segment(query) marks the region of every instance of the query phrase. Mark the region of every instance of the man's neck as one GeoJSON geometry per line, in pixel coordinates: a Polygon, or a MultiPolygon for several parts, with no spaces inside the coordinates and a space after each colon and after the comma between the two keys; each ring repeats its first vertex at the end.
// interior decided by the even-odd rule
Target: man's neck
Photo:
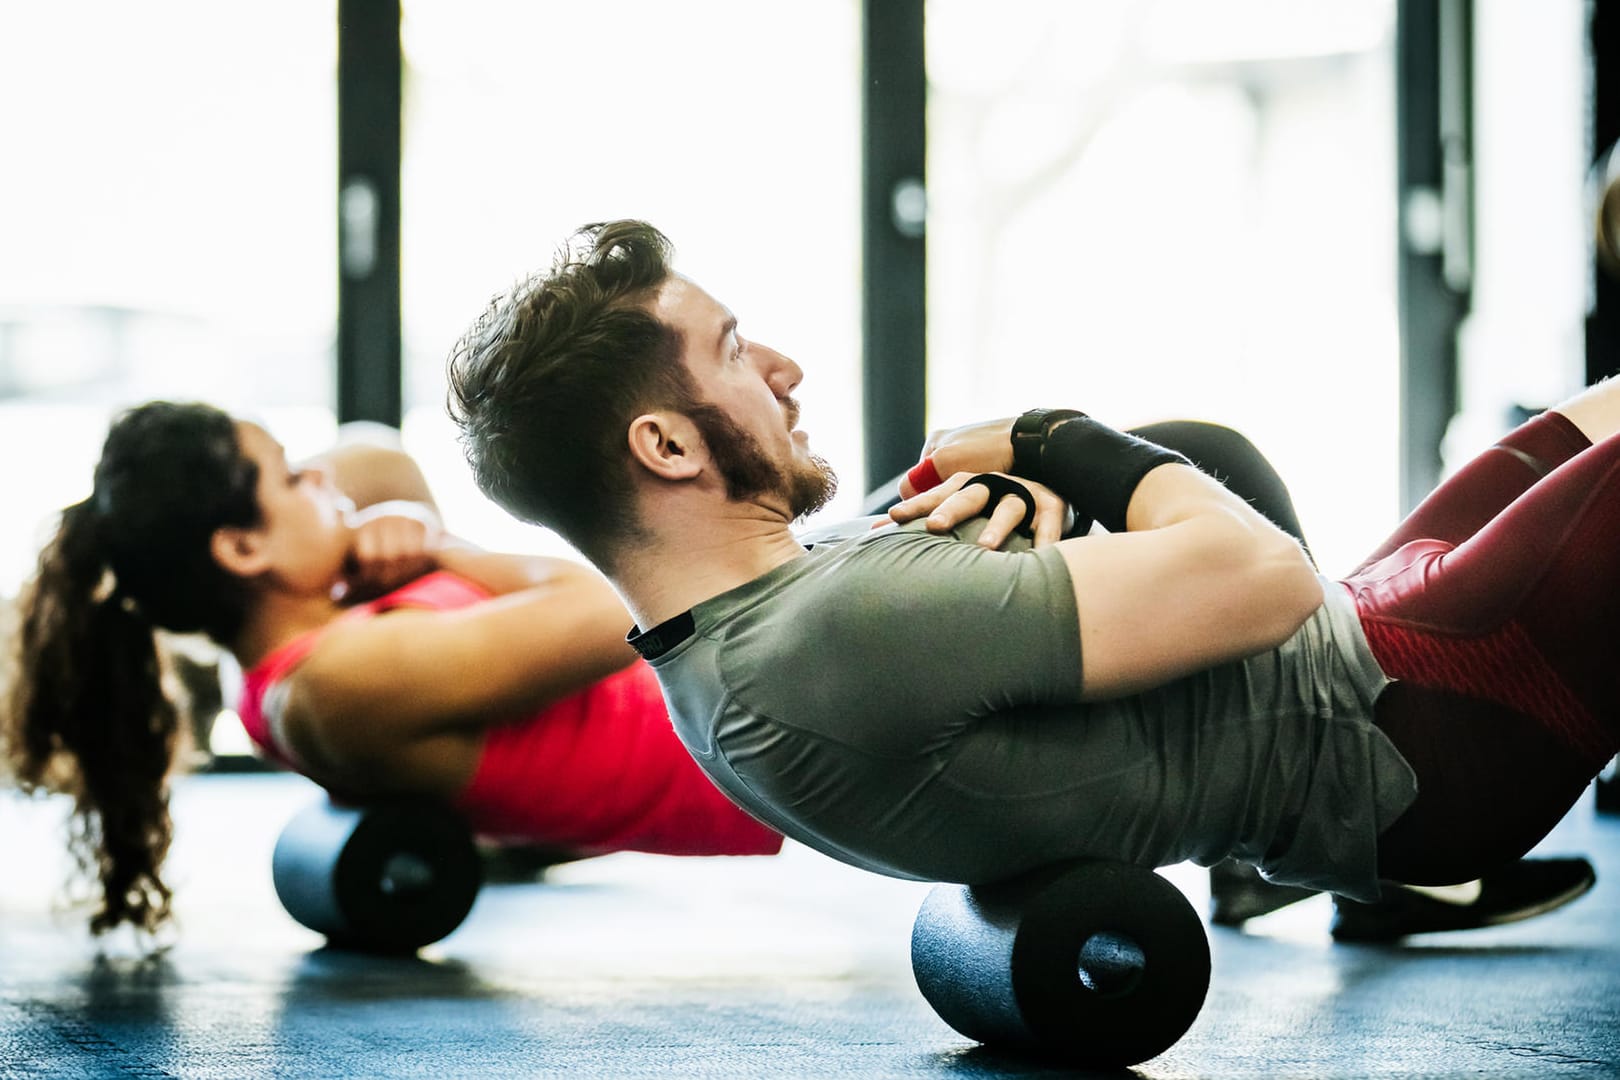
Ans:
{"type": "Polygon", "coordinates": [[[614,578],[639,628],[647,630],[713,597],[747,583],[805,554],[805,550],[791,532],[790,522],[743,512],[711,518],[699,529],[686,524],[653,532],[656,538],[623,557],[614,578]]]}

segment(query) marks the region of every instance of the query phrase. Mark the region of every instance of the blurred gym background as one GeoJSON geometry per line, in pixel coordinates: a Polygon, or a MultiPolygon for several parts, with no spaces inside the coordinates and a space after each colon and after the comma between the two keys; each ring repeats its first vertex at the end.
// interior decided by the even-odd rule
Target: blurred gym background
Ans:
{"type": "Polygon", "coordinates": [[[110,414],[149,397],[204,399],[265,421],[297,457],[328,445],[342,420],[396,423],[435,487],[451,527],[489,546],[555,552],[558,540],[510,521],[472,488],[443,408],[443,358],[490,296],[549,261],[555,242],[583,221],[645,216],[674,238],[682,266],[739,312],[744,331],[804,365],[805,427],[845,480],[829,515],[851,514],[866,490],[911,464],[926,430],[1047,405],[1079,406],[1119,426],[1174,416],[1220,420],[1248,433],[1288,480],[1324,571],[1347,571],[1444,472],[1515,420],[1620,366],[1613,288],[1592,273],[1592,166],[1620,133],[1616,12],[1578,0],[1007,0],[990,8],[973,0],[614,0],[589,4],[516,0],[297,0],[250,6],[191,0],[72,0],[0,7],[0,450],[8,515],[0,525],[0,596],[16,593],[58,508],[84,496],[110,414]]]}

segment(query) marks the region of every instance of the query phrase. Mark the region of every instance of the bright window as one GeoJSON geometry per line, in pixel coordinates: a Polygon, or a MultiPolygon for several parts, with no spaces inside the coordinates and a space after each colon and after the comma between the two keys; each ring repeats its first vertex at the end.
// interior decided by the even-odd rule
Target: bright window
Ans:
{"type": "Polygon", "coordinates": [[[581,223],[624,217],[645,218],[666,232],[677,246],[677,265],[737,312],[743,332],[796,358],[808,373],[800,391],[806,428],[847,484],[837,506],[853,508],[862,492],[859,354],[860,252],[859,6],[856,0],[719,0],[676,4],[647,0],[568,4],[477,0],[462,4],[406,3],[404,30],[407,82],[402,195],[407,447],[422,461],[451,525],[488,543],[534,551],[561,541],[516,524],[482,498],[472,485],[444,409],[444,363],[450,347],[493,295],[550,262],[556,244],[581,223]]]}
{"type": "Polygon", "coordinates": [[[1393,526],[1398,507],[1398,343],[1395,314],[1392,2],[1383,0],[1350,3],[1178,0],[1008,0],[990,20],[975,0],[932,0],[926,12],[930,83],[929,412],[931,426],[944,426],[1044,405],[1080,407],[1118,426],[1176,417],[1223,422],[1248,434],[1288,481],[1313,548],[1326,572],[1346,571],[1393,526]]]}
{"type": "Polygon", "coordinates": [[[336,298],[334,219],[336,21],[333,0],[309,0],[248,7],[191,0],[135,4],[73,2],[7,5],[0,17],[0,297],[0,454],[6,462],[7,520],[0,527],[0,595],[10,594],[30,572],[54,512],[86,495],[108,419],[117,408],[156,397],[207,401],[264,419],[295,453],[313,451],[333,437],[333,345],[336,298]]]}

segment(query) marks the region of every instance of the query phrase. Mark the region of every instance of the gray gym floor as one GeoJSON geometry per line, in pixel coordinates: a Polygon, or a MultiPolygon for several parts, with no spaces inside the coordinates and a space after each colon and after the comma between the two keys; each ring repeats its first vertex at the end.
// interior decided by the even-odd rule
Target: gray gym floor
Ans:
{"type": "MultiPolygon", "coordinates": [[[[172,860],[181,923],[166,951],[146,956],[128,936],[93,943],[61,901],[60,804],[0,792],[0,1077],[504,1077],[508,1076],[969,1077],[1066,1075],[1065,1071],[977,1049],[938,1020],[916,992],[907,959],[910,921],[927,887],[856,872],[796,846],[774,859],[683,860],[623,855],[559,867],[542,883],[487,886],[463,926],[415,960],[337,954],[282,913],[270,886],[270,852],[282,823],[316,794],[308,783],[285,775],[188,778],[176,794],[177,841],[172,860]]],[[[1320,897],[1256,922],[1251,933],[1213,932],[1214,978],[1204,1011],[1179,1044],[1133,1071],[1143,1077],[1620,1076],[1620,818],[1595,816],[1586,802],[1542,845],[1541,852],[1588,852],[1601,875],[1597,890],[1558,914],[1508,927],[1413,939],[1403,948],[1334,946],[1327,935],[1328,901],[1320,897]]],[[[1167,871],[1202,911],[1208,891],[1197,868],[1167,871]]]]}

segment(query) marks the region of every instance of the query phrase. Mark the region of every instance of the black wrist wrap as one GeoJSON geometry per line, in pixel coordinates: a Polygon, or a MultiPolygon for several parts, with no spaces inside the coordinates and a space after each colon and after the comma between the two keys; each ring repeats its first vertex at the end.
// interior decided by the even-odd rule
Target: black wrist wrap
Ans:
{"type": "Polygon", "coordinates": [[[1079,519],[1089,516],[1111,532],[1124,532],[1127,507],[1141,479],[1152,469],[1167,463],[1191,464],[1183,455],[1114,429],[1082,414],[1057,421],[1043,432],[1038,474],[1027,478],[1043,483],[1069,502],[1079,519]]]}

